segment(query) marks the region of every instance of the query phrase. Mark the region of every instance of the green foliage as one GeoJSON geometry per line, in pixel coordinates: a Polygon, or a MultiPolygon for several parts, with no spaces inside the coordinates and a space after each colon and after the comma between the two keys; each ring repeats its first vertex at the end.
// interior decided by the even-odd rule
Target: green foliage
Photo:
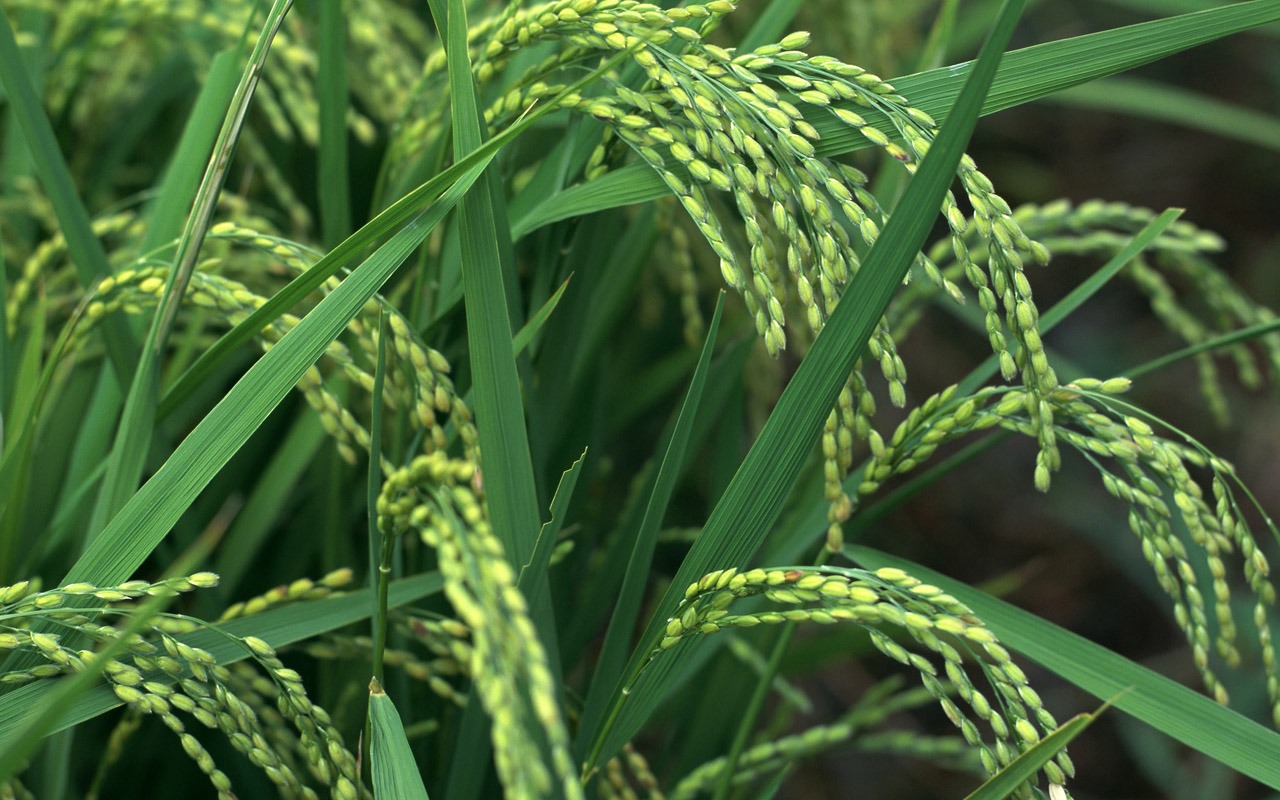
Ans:
{"type": "Polygon", "coordinates": [[[979,116],[1043,97],[1179,121],[1274,149],[1276,120],[1171,86],[1110,80],[1114,73],[1280,19],[1280,0],[1257,0],[1005,52],[1025,3],[978,15],[990,33],[976,60],[889,79],[823,51],[860,52],[886,74],[945,64],[975,35],[951,2],[836,4],[556,0],[538,5],[372,0],[217,4],[4,0],[0,47],[4,147],[0,174],[0,797],[118,796],[151,747],[186,753],[157,769],[147,792],[167,797],[199,772],[220,797],[736,797],[785,791],[787,775],[829,750],[912,757],[954,770],[953,794],[1066,798],[1078,767],[1063,747],[1098,717],[1054,708],[1018,663],[1025,656],[1168,735],[1278,790],[1272,733],[1227,707],[1280,724],[1271,561],[1280,534],[1230,462],[1128,396],[1138,375],[1192,357],[1208,416],[1227,426],[1235,390],[1221,366],[1229,358],[1243,388],[1260,389],[1280,367],[1276,316],[1216,265],[1224,240],[1186,221],[1115,201],[1012,206],[965,150],[979,116]],[[1209,699],[959,581],[845,539],[861,538],[932,483],[973,469],[973,455],[1013,437],[1033,443],[1029,474],[998,477],[1011,504],[1028,489],[1082,494],[1065,462],[1091,469],[1137,541],[1124,541],[1168,611],[1209,699]],[[1185,349],[1118,375],[1085,376],[1044,337],[1119,277],[1185,349]],[[952,386],[907,341],[949,311],[991,357],[952,386]],[[808,694],[828,650],[878,676],[847,709],[823,710],[808,694]],[[1043,314],[1034,266],[1054,257],[1105,265],[1043,314]],[[905,714],[934,729],[908,734],[891,723],[905,714]]]}

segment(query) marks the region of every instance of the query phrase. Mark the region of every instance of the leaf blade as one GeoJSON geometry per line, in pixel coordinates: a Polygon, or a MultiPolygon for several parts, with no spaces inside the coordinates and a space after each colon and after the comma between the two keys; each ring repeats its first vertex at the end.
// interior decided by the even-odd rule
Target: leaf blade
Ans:
{"type": "Polygon", "coordinates": [[[689,648],[677,648],[646,666],[649,650],[660,640],[666,619],[674,611],[687,586],[712,568],[741,567],[765,540],[819,435],[821,426],[888,303],[927,236],[977,120],[978,113],[1024,2],[1013,0],[1004,5],[989,40],[949,119],[939,134],[878,239],[843,294],[858,301],[839,303],[786,388],[753,446],[686,557],[648,625],[620,683],[612,690],[609,712],[602,725],[581,731],[580,743],[588,772],[632,737],[659,702],[664,678],[677,667],[689,648]]]}
{"type": "Polygon", "coordinates": [[[371,761],[371,776],[375,796],[381,800],[429,800],[411,747],[407,739],[403,725],[394,704],[375,678],[370,684],[369,699],[369,714],[372,734],[370,751],[371,761]]]}
{"type": "Polygon", "coordinates": [[[871,568],[888,566],[901,568],[919,579],[940,586],[968,605],[1001,642],[1100,699],[1116,697],[1112,705],[1232,768],[1275,789],[1280,789],[1280,735],[1153,671],[1062,628],[928,568],[893,555],[862,546],[850,546],[843,552],[855,561],[871,568]]]}
{"type": "Polygon", "coordinates": [[[966,800],[1003,800],[1012,794],[1028,780],[1034,778],[1037,772],[1096,719],[1096,714],[1079,714],[1066,722],[1031,748],[1021,753],[1017,758],[986,781],[977,790],[966,796],[966,800]]]}

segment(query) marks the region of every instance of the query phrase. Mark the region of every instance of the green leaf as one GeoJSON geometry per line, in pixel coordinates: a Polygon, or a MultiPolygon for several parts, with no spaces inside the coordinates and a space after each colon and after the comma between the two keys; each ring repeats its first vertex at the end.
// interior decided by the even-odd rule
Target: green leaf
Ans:
{"type": "Polygon", "coordinates": [[[552,554],[565,520],[572,497],[586,457],[586,450],[583,454],[563,473],[551,503],[551,518],[541,526],[530,561],[521,567],[517,584],[526,595],[536,595],[543,590],[552,554]]]}
{"type": "MultiPolygon", "coordinates": [[[[21,524],[36,446],[39,423],[39,405],[44,392],[45,380],[50,364],[42,368],[43,348],[47,318],[45,295],[40,291],[35,301],[31,324],[13,375],[13,385],[7,413],[2,417],[3,447],[0,451],[0,500],[4,502],[0,510],[0,579],[7,579],[15,574],[14,567],[22,544],[27,543],[21,524]]],[[[0,413],[4,412],[4,399],[0,397],[0,413]]],[[[8,370],[11,366],[7,361],[2,368],[8,370]]]]}
{"type": "MultiPolygon", "coordinates": [[[[1136,10],[1162,16],[1173,14],[1182,14],[1210,10],[1224,4],[1219,0],[1106,0],[1107,3],[1114,6],[1136,10]]],[[[1258,27],[1250,31],[1251,34],[1273,38],[1280,37],[1280,25],[1273,24],[1258,27]]]]}
{"type": "Polygon", "coordinates": [[[677,480],[682,475],[694,423],[702,397],[720,323],[725,293],[720,291],[700,357],[670,436],[665,445],[640,526],[630,549],[626,568],[582,714],[582,728],[595,728],[606,709],[606,704],[624,669],[652,567],[658,532],[666,515],[677,480]]]}
{"type": "MultiPolygon", "coordinates": [[[[1018,106],[1063,90],[1147,64],[1191,48],[1280,19],[1280,0],[1256,0],[1228,5],[1209,10],[1117,28],[1020,49],[1007,54],[982,108],[983,115],[1018,106]]],[[[942,122],[973,61],[894,79],[893,85],[915,105],[942,122]]],[[[830,118],[814,123],[825,139],[818,152],[840,153],[865,144],[830,118]]]]}
{"type": "Polygon", "coordinates": [[[609,711],[602,725],[580,730],[580,744],[588,773],[632,738],[665,695],[669,677],[689,649],[677,648],[648,664],[649,655],[688,585],[710,570],[744,566],[770,533],[852,368],[936,220],[943,195],[950,184],[1023,3],[1016,0],[1005,5],[997,24],[950,116],[867,257],[785,390],[752,448],[687,555],[647,627],[621,681],[610,694],[609,711]]]}
{"type": "MultiPolygon", "coordinates": [[[[512,333],[491,194],[487,183],[481,179],[459,204],[457,225],[460,238],[468,347],[474,385],[475,409],[487,503],[494,528],[512,561],[521,565],[529,560],[540,522],[522,400],[512,344],[512,333]]],[[[454,157],[459,160],[483,144],[482,123],[466,41],[467,29],[465,6],[458,0],[449,0],[447,11],[447,51],[453,121],[454,157]]],[[[435,2],[432,7],[439,27],[441,2],[435,2]]]]}
{"type": "Polygon", "coordinates": [[[183,223],[194,201],[204,169],[217,137],[220,121],[224,119],[238,83],[239,61],[244,52],[239,48],[220,51],[214,58],[183,130],[182,136],[165,172],[156,197],[146,208],[147,228],[139,251],[144,255],[178,238],[182,231],[183,223]]]}
{"type": "Polygon", "coordinates": [[[285,435],[256,482],[216,552],[212,570],[220,576],[219,593],[229,597],[259,556],[275,524],[279,521],[296,485],[307,470],[327,438],[317,414],[303,413],[285,435]]]}
{"type": "Polygon", "coordinates": [[[1280,735],[1159,674],[1067,630],[930,569],[901,558],[866,547],[852,546],[843,550],[852,560],[869,568],[896,567],[925,582],[940,586],[971,608],[1002,643],[1100,699],[1115,698],[1114,706],[1177,740],[1274,789],[1280,790],[1280,735]]]}
{"type": "MultiPolygon", "coordinates": [[[[517,307],[505,287],[515,284],[499,246],[493,182],[478,181],[459,205],[456,223],[460,246],[468,350],[473,382],[474,405],[486,502],[493,528],[512,564],[530,563],[541,522],[522,396],[512,342],[511,308],[517,307]]],[[[468,49],[466,8],[462,0],[432,0],[430,7],[438,28],[444,32],[451,102],[454,159],[461,159],[483,145],[484,124],[477,96],[468,49]]],[[[448,795],[459,798],[476,797],[487,773],[488,750],[481,735],[482,712],[473,692],[462,721],[450,773],[448,795]]],[[[531,617],[549,655],[557,653],[549,591],[543,583],[539,592],[528,596],[531,617]]],[[[562,796],[563,787],[556,787],[551,796],[562,796]]]]}
{"type": "Polygon", "coordinates": [[[375,797],[379,800],[429,800],[411,747],[408,741],[399,715],[393,703],[376,679],[370,682],[369,697],[369,715],[372,733],[370,753],[371,761],[371,776],[375,797]]]}
{"type": "Polygon", "coordinates": [[[922,71],[940,67],[945,64],[946,57],[955,39],[955,30],[960,0],[946,0],[940,5],[927,39],[921,48],[916,67],[922,71]]]}
{"type": "Polygon", "coordinates": [[[1063,749],[1097,718],[1101,710],[1093,714],[1079,714],[1066,722],[1031,748],[1023,752],[1013,761],[990,778],[979,788],[967,796],[965,800],[1002,800],[1012,794],[1027,781],[1034,778],[1039,770],[1063,749]]]}
{"type": "MultiPolygon", "coordinates": [[[[9,399],[10,391],[10,342],[7,309],[7,302],[0,302],[0,454],[4,449],[4,434],[3,427],[10,404],[9,399]]],[[[0,298],[8,298],[8,267],[5,260],[3,242],[0,240],[0,298]]]]}
{"type": "Polygon", "coordinates": [[[552,295],[526,323],[520,329],[513,338],[512,343],[513,354],[518,357],[532,342],[534,338],[545,324],[560,302],[569,284],[570,276],[559,287],[552,295]]]}
{"type": "Polygon", "coordinates": [[[366,478],[366,501],[369,577],[369,585],[375,589],[371,610],[371,634],[373,657],[373,676],[375,680],[383,679],[383,662],[386,646],[388,622],[388,586],[391,578],[395,541],[393,537],[384,537],[378,526],[378,500],[383,482],[382,449],[384,406],[384,387],[386,371],[386,307],[379,306],[376,359],[373,385],[370,399],[372,406],[370,428],[370,439],[366,478]]]}
{"type": "Polygon", "coordinates": [[[343,0],[327,0],[316,4],[318,40],[317,45],[317,94],[319,106],[319,201],[323,242],[331,248],[349,235],[351,224],[351,207],[347,144],[348,83],[346,59],[346,19],[343,0]]]}
{"type": "Polygon", "coordinates": [[[160,362],[211,220],[248,108],[274,38],[292,1],[275,0],[239,80],[180,238],[124,403],[124,408],[88,532],[88,545],[134,493],[142,474],[155,429],[160,362]]]}
{"type": "MultiPolygon", "coordinates": [[[[0,82],[5,90],[7,109],[21,131],[38,175],[56,216],[80,284],[86,288],[111,272],[104,249],[92,231],[89,214],[77,192],[69,169],[59,149],[56,136],[29,77],[7,16],[0,13],[0,82]]],[[[114,314],[103,321],[103,333],[113,367],[122,385],[127,385],[137,359],[138,345],[122,314],[114,314]]]]}
{"type": "Polygon", "coordinates": [[[1131,378],[1135,378],[1178,361],[1197,355],[1233,345],[1254,340],[1268,334],[1280,330],[1280,318],[1244,328],[1206,340],[1164,355],[1123,371],[1121,374],[1131,378]]]}
{"type": "Polygon", "coordinates": [[[1071,106],[1108,111],[1175,124],[1274,150],[1280,150],[1280,118],[1222,101],[1206,95],[1152,81],[1129,78],[1109,78],[1069,89],[1052,96],[1052,101],[1071,106]]]}

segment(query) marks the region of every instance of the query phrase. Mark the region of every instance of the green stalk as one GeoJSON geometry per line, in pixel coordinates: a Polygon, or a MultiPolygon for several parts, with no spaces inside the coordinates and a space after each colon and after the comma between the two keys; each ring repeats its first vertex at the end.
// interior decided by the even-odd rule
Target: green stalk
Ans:
{"type": "Polygon", "coordinates": [[[386,361],[385,309],[381,309],[379,315],[377,350],[377,358],[372,395],[372,414],[367,485],[368,491],[368,524],[370,564],[371,568],[370,583],[376,588],[371,616],[373,645],[372,660],[372,675],[380,684],[384,679],[383,665],[388,623],[388,588],[392,569],[393,541],[392,536],[383,536],[378,525],[377,501],[382,481],[381,456],[381,443],[384,411],[383,398],[386,361]]]}
{"type": "MultiPolygon", "coordinates": [[[[733,778],[739,761],[746,747],[778,670],[797,628],[797,623],[789,622],[783,628],[775,642],[765,669],[744,709],[715,789],[714,800],[726,800],[731,790],[733,778]]],[[[814,566],[820,566],[826,561],[827,551],[823,548],[814,566]]]]}
{"type": "Polygon", "coordinates": [[[351,227],[351,206],[347,143],[348,82],[346,59],[346,34],[343,0],[322,0],[318,4],[318,61],[317,88],[320,124],[319,161],[319,198],[322,238],[327,247],[335,246],[349,235],[351,227]]]}

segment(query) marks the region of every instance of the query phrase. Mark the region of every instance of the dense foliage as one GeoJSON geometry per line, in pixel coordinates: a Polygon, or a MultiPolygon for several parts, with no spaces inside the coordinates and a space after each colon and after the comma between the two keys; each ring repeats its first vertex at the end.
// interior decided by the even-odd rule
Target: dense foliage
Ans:
{"type": "MultiPolygon", "coordinates": [[[[221,797],[700,797],[812,796],[803,760],[826,752],[871,754],[875,774],[912,757],[932,766],[895,786],[847,768],[877,796],[983,789],[986,797],[1068,797],[1078,768],[1065,749],[1103,702],[1280,791],[1280,737],[1248,718],[1280,726],[1270,554],[1280,534],[1233,465],[1132,397],[1147,372],[1191,358],[1204,410],[1225,426],[1237,383],[1256,390],[1280,364],[1280,322],[1219,266],[1224,239],[1168,212],[1100,200],[1012,205],[965,149],[976,118],[1280,19],[1280,1],[1258,0],[1004,53],[1023,2],[965,12],[993,30],[977,61],[941,67],[973,44],[957,2],[863,3],[846,18],[828,2],[803,10],[816,35],[791,30],[801,3],[560,0],[535,5],[393,0],[70,2],[4,2],[0,46],[5,146],[0,161],[0,414],[0,797],[116,796],[127,790],[168,797],[197,769],[221,797]],[[891,533],[893,511],[966,474],[998,485],[992,496],[1020,513],[1043,492],[1105,507],[1118,524],[1104,548],[1164,605],[1207,697],[910,560],[891,533]],[[1048,334],[1103,289],[1139,296],[1179,352],[1099,374],[1056,351],[1048,334]],[[939,320],[983,354],[962,369],[924,357],[939,320]],[[1091,273],[1045,304],[1040,267],[1066,257],[1091,273]],[[834,652],[857,698],[832,712],[817,674],[834,652]],[[1091,707],[1034,689],[1052,672],[1100,699],[1091,707]],[[893,81],[822,50],[842,46],[909,75],[893,81]],[[993,476],[976,460],[995,447],[1015,453],[993,476]]],[[[984,530],[931,531],[982,549],[984,530]]],[[[998,595],[1026,582],[1015,570],[989,588],[998,595]]],[[[998,570],[1011,563],[993,544],[982,557],[998,570]]]]}

